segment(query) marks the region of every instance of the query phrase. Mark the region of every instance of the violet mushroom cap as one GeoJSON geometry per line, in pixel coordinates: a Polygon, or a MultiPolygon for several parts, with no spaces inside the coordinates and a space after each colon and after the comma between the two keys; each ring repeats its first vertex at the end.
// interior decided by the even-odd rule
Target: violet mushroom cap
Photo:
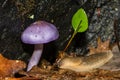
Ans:
{"type": "Polygon", "coordinates": [[[57,39],[59,37],[59,33],[56,27],[52,24],[45,21],[39,21],[32,23],[30,26],[25,29],[21,36],[21,40],[25,43],[30,44],[35,44],[35,48],[32,56],[28,64],[27,72],[28,71],[34,66],[37,65],[40,59],[43,49],[43,44],[46,43],[50,42],[57,39]]]}
{"type": "Polygon", "coordinates": [[[32,44],[36,44],[47,43],[51,41],[55,40],[59,37],[59,33],[55,26],[53,24],[43,21],[38,21],[33,23],[32,23],[22,34],[21,38],[24,43],[32,44]]]}

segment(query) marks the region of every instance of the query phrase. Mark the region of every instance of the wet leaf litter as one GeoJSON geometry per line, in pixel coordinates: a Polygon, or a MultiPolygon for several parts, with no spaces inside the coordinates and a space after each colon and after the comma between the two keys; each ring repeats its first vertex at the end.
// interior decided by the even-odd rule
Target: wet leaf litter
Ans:
{"type": "MultiPolygon", "coordinates": [[[[36,80],[40,80],[38,79],[44,80],[48,79],[53,80],[74,80],[72,79],[79,80],[95,80],[95,79],[99,80],[103,79],[101,80],[119,80],[120,78],[120,71],[118,70],[114,70],[116,71],[108,69],[103,69],[101,68],[105,66],[105,65],[109,64],[109,65],[108,68],[110,65],[109,63],[113,60],[112,59],[106,64],[99,68],[94,69],[89,71],[83,72],[77,72],[72,70],[66,69],[61,69],[52,65],[47,61],[46,60],[42,60],[43,65],[41,66],[34,66],[31,70],[27,72],[24,70],[23,70],[26,66],[26,65],[23,61],[15,60],[10,60],[6,58],[5,58],[1,55],[0,54],[0,58],[1,60],[0,65],[4,67],[2,67],[0,67],[0,79],[3,80],[7,78],[9,80],[23,80],[27,79],[36,80]],[[17,77],[16,79],[15,75],[16,73],[23,76],[20,77],[17,77]],[[6,63],[9,62],[9,64],[6,63]],[[14,63],[15,65],[15,66],[13,65],[14,63]],[[5,67],[3,66],[7,66],[5,67]]],[[[91,49],[90,52],[97,53],[97,52],[101,52],[101,48],[103,50],[100,46],[103,46],[104,44],[104,51],[108,50],[109,49],[108,47],[108,41],[102,42],[99,38],[98,40],[98,46],[100,47],[94,48],[89,48],[91,49]],[[107,45],[105,45],[106,43],[107,45]]],[[[66,55],[62,57],[61,58],[68,56],[67,57],[70,55],[66,55]]],[[[117,47],[115,46],[117,45],[113,46],[113,48],[117,47]]],[[[93,55],[95,54],[90,54],[93,55]]],[[[114,54],[114,52],[112,53],[114,54]]],[[[112,56],[114,57],[114,55],[112,56]]],[[[113,68],[114,69],[114,65],[113,68]]]]}

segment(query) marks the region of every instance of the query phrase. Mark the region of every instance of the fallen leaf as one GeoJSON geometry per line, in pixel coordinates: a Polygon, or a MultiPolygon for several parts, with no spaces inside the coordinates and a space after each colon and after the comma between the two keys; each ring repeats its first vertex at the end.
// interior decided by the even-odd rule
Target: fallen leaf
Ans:
{"type": "Polygon", "coordinates": [[[26,66],[26,65],[23,61],[17,60],[10,60],[2,56],[2,54],[0,54],[0,77],[10,77],[14,76],[14,74],[20,70],[24,69],[26,66]]]}
{"type": "Polygon", "coordinates": [[[0,79],[1,80],[24,80],[21,78],[16,78],[7,77],[0,79]]]}
{"type": "Polygon", "coordinates": [[[36,78],[47,77],[48,74],[49,76],[49,71],[45,69],[41,69],[40,67],[34,66],[31,70],[27,72],[23,71],[20,71],[19,74],[26,75],[28,77],[32,77],[36,78]]]}
{"type": "Polygon", "coordinates": [[[89,46],[90,51],[89,54],[89,55],[101,52],[105,52],[109,50],[110,50],[109,45],[110,40],[109,40],[102,42],[100,38],[98,38],[97,43],[97,48],[95,48],[91,46],[89,46]]]}
{"type": "Polygon", "coordinates": [[[37,78],[30,77],[24,76],[26,77],[16,78],[10,77],[0,78],[0,80],[40,80],[37,78]]]}

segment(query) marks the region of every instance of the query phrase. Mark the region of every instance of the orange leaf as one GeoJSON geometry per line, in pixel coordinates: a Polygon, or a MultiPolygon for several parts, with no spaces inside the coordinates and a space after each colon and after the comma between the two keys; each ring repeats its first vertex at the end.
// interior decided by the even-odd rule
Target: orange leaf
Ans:
{"type": "Polygon", "coordinates": [[[23,61],[17,60],[10,60],[4,57],[0,54],[0,77],[10,77],[14,75],[14,74],[20,70],[24,69],[26,66],[26,65],[23,61]]]}

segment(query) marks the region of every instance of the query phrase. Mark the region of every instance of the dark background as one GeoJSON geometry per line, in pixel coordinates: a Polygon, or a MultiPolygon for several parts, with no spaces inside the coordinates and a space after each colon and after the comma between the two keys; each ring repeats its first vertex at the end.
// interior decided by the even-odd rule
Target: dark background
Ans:
{"type": "MultiPolygon", "coordinates": [[[[44,46],[43,58],[44,58],[50,61],[54,61],[58,52],[64,49],[73,32],[73,30],[71,24],[71,19],[74,14],[78,9],[82,7],[86,12],[88,16],[89,22],[89,28],[86,32],[80,33],[77,34],[73,40],[71,44],[67,50],[68,53],[73,52],[74,52],[79,55],[83,55],[87,53],[89,51],[88,49],[88,45],[92,45],[96,47],[96,40],[98,36],[104,41],[108,39],[109,38],[113,44],[116,40],[114,36],[114,28],[113,30],[114,19],[116,19],[120,24],[120,15],[118,15],[120,11],[119,8],[120,4],[120,0],[98,0],[100,1],[94,0],[45,0],[0,0],[0,52],[5,56],[11,59],[18,59],[23,60],[27,62],[32,54],[34,45],[25,44],[21,42],[21,34],[25,28],[31,24],[32,23],[38,20],[44,20],[53,23],[57,28],[60,34],[59,39],[55,41],[49,43],[44,46]],[[33,14],[35,18],[30,18],[33,14]]],[[[117,27],[118,37],[120,34],[120,25],[118,24],[117,23],[117,27]]]]}

